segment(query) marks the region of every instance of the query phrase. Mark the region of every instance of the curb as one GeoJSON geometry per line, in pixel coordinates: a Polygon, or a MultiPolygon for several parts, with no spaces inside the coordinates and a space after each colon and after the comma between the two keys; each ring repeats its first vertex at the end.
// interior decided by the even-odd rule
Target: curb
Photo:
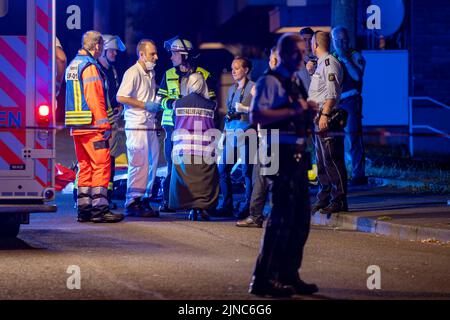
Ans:
{"type": "Polygon", "coordinates": [[[386,236],[398,239],[416,241],[429,241],[431,240],[446,243],[450,243],[450,230],[422,227],[407,225],[403,225],[395,223],[377,220],[372,218],[357,216],[349,214],[334,214],[329,216],[318,213],[315,213],[311,218],[312,225],[333,227],[334,228],[343,228],[368,233],[372,233],[386,236]]]}
{"type": "Polygon", "coordinates": [[[392,178],[369,177],[369,181],[374,185],[379,186],[391,186],[399,188],[414,188],[419,189],[426,188],[432,190],[445,190],[449,187],[447,185],[432,183],[427,183],[420,181],[404,180],[392,178]]]}

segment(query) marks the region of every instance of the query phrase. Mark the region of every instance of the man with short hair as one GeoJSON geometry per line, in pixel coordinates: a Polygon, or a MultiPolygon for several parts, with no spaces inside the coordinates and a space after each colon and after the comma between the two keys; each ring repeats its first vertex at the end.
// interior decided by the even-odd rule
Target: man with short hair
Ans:
{"type": "Polygon", "coordinates": [[[156,94],[156,88],[154,68],[158,59],[156,44],[151,40],[143,39],[138,43],[137,48],[138,61],[126,71],[117,94],[117,101],[125,106],[124,116],[125,120],[126,141],[128,161],[128,171],[127,190],[125,206],[125,213],[129,216],[152,217],[158,217],[159,213],[149,206],[145,206],[142,197],[150,195],[155,181],[159,158],[159,143],[156,128],[156,114],[160,108],[159,104],[155,102],[156,94]]]}
{"type": "Polygon", "coordinates": [[[341,92],[341,85],[343,77],[343,71],[339,62],[334,56],[329,53],[330,45],[330,36],[328,32],[317,31],[313,37],[312,42],[312,48],[315,55],[319,58],[317,68],[313,76],[309,90],[309,100],[317,103],[320,107],[320,111],[316,120],[316,125],[315,129],[316,137],[316,149],[319,185],[319,191],[317,195],[317,200],[312,209],[312,213],[319,211],[323,214],[330,214],[342,211],[348,211],[347,198],[347,174],[344,159],[344,146],[343,127],[342,123],[338,119],[346,116],[339,108],[339,103],[341,92]]]}
{"type": "Polygon", "coordinates": [[[314,32],[311,28],[307,27],[301,29],[299,33],[305,43],[305,51],[303,55],[304,57],[304,64],[297,74],[303,83],[303,84],[308,91],[311,81],[311,76],[312,74],[311,69],[315,67],[315,64],[317,60],[312,52],[311,47],[311,42],[314,32]]]}
{"type": "Polygon", "coordinates": [[[368,180],[365,174],[365,156],[362,131],[362,83],[365,66],[365,60],[361,53],[351,48],[349,44],[348,30],[343,27],[338,26],[333,29],[331,34],[335,51],[333,55],[338,59],[342,66],[344,71],[344,78],[341,98],[339,107],[347,111],[348,115],[347,124],[345,128],[346,138],[346,145],[352,165],[352,178],[349,184],[352,186],[366,185],[368,180]]]}
{"type": "MultiPolygon", "coordinates": [[[[277,43],[280,62],[274,71],[268,71],[265,76],[261,77],[256,84],[256,93],[251,106],[251,120],[253,124],[259,123],[263,129],[267,129],[271,133],[268,138],[269,142],[273,134],[279,133],[279,153],[274,155],[279,164],[278,173],[267,176],[272,180],[273,206],[267,223],[263,241],[256,264],[250,289],[251,294],[263,296],[286,297],[296,294],[304,294],[309,295],[319,291],[315,284],[307,284],[301,279],[298,273],[302,261],[303,249],[309,235],[310,217],[307,172],[309,161],[305,149],[306,130],[309,125],[313,104],[309,105],[306,101],[307,95],[305,88],[295,75],[303,63],[302,53],[305,45],[299,34],[288,33],[282,36],[277,43]]],[[[271,152],[277,152],[273,147],[271,152]]]]}
{"type": "Polygon", "coordinates": [[[107,189],[110,177],[111,161],[108,140],[111,134],[111,127],[107,114],[107,94],[104,75],[97,61],[103,50],[103,40],[101,34],[96,31],[88,31],[82,37],[82,47],[65,72],[66,88],[65,123],[71,130],[75,145],[75,150],[79,166],[77,203],[78,211],[78,222],[117,222],[123,220],[123,215],[110,212],[107,196],[107,189]]]}

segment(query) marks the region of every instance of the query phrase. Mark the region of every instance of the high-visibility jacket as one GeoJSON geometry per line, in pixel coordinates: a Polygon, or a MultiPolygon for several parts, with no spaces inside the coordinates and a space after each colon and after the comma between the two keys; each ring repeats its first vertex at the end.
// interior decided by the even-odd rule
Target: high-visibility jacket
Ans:
{"type": "Polygon", "coordinates": [[[66,69],[66,92],[65,115],[65,123],[69,128],[74,129],[79,133],[86,132],[81,128],[91,126],[97,129],[109,129],[112,121],[112,111],[109,101],[107,91],[107,85],[105,81],[105,77],[97,61],[85,50],[80,50],[78,54],[66,69]]]}
{"type": "MultiPolygon", "coordinates": [[[[174,101],[181,98],[180,89],[180,71],[176,70],[178,69],[174,67],[166,71],[157,94],[161,99],[161,103],[163,110],[163,112],[161,124],[164,126],[174,126],[173,119],[173,114],[172,105],[174,101]]],[[[195,72],[201,73],[208,85],[209,95],[210,99],[215,99],[216,95],[214,89],[214,85],[210,83],[211,77],[210,73],[201,67],[197,67],[195,72]]]]}

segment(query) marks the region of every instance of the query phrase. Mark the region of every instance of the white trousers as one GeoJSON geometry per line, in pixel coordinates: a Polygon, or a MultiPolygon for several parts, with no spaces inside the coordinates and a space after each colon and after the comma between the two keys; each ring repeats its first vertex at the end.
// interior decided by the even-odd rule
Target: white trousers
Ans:
{"type": "Polygon", "coordinates": [[[151,194],[156,175],[159,159],[160,145],[156,130],[147,130],[149,126],[138,125],[134,125],[131,123],[127,123],[125,127],[126,135],[126,141],[128,161],[128,171],[127,190],[125,206],[132,204],[134,199],[145,195],[150,196],[151,194]]]}

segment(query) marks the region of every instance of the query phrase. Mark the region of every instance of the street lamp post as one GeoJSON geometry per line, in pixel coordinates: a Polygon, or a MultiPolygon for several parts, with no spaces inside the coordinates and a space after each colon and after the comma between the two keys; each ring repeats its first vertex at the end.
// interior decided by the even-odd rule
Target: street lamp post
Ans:
{"type": "Polygon", "coordinates": [[[357,18],[356,20],[357,6],[357,0],[332,0],[332,28],[339,25],[345,27],[348,31],[349,38],[352,45],[356,45],[356,24],[357,18]]]}

